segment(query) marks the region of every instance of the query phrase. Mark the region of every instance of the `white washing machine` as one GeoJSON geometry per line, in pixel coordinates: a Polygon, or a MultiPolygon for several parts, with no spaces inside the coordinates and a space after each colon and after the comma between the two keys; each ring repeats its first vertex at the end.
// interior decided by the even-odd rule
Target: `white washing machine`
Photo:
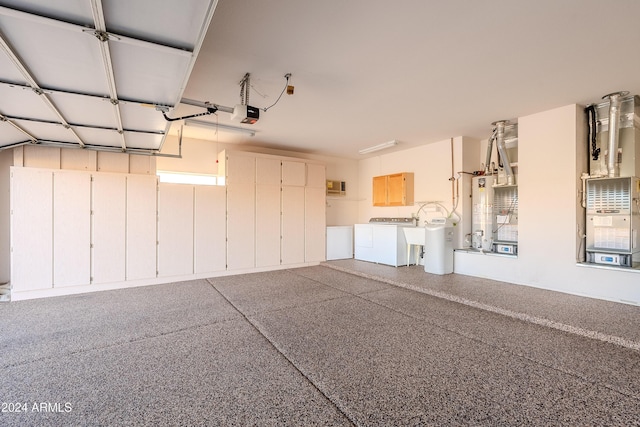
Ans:
{"type": "MultiPolygon", "coordinates": [[[[407,226],[414,227],[414,220],[411,218],[372,218],[368,224],[358,224],[354,225],[355,240],[354,255],[355,259],[389,265],[397,267],[398,266],[407,264],[407,245],[402,228],[407,226]]],[[[413,257],[413,248],[411,253],[413,257]]]]}

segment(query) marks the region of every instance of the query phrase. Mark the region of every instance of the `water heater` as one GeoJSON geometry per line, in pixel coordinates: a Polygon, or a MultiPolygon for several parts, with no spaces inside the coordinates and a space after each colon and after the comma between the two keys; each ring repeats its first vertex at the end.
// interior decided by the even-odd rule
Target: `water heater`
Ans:
{"type": "Polygon", "coordinates": [[[492,250],[493,210],[493,205],[494,191],[493,187],[495,179],[493,175],[487,175],[485,176],[477,176],[472,179],[472,201],[473,207],[471,239],[472,248],[490,251],[492,250]]]}

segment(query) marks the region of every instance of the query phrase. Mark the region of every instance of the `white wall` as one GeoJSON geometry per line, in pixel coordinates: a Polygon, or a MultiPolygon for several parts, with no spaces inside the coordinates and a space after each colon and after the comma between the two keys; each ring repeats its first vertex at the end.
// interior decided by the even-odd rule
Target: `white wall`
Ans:
{"type": "Polygon", "coordinates": [[[4,283],[10,281],[10,174],[9,169],[13,164],[13,155],[12,150],[2,150],[0,153],[0,283],[4,283]]]}
{"type": "Polygon", "coordinates": [[[357,222],[358,214],[359,188],[358,165],[358,161],[350,159],[344,159],[326,157],[314,159],[324,161],[326,165],[326,176],[328,180],[345,181],[346,185],[346,194],[343,196],[327,196],[326,216],[327,226],[335,226],[352,225],[357,222]]]}
{"type": "MultiPolygon", "coordinates": [[[[367,223],[371,217],[410,217],[419,210],[421,204],[428,202],[439,202],[450,212],[458,196],[460,200],[456,210],[461,217],[470,216],[470,208],[471,180],[470,175],[457,174],[462,171],[471,172],[480,168],[478,160],[481,141],[466,137],[457,137],[413,148],[367,158],[359,161],[359,204],[357,223],[367,223]],[[414,205],[394,207],[374,207],[372,200],[372,177],[401,172],[414,172],[414,205]],[[458,183],[450,181],[451,177],[459,178],[458,183]]],[[[456,247],[464,247],[464,235],[470,231],[470,221],[463,221],[456,226],[456,247]]],[[[419,214],[421,222],[432,216],[443,216],[443,212],[429,210],[435,208],[429,206],[419,214]]]]}

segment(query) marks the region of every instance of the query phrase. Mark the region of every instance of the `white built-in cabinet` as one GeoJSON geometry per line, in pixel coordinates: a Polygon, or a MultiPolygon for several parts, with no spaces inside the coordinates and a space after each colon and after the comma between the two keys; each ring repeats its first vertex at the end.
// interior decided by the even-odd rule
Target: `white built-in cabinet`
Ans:
{"type": "Polygon", "coordinates": [[[227,269],[232,270],[303,264],[322,261],[325,256],[325,166],[305,160],[243,152],[225,151],[219,155],[219,171],[223,174],[227,189],[227,269]]]}
{"type": "Polygon", "coordinates": [[[85,291],[95,284],[101,289],[111,289],[133,283],[157,283],[173,277],[183,280],[192,276],[205,277],[224,271],[251,271],[303,265],[325,260],[325,166],[311,161],[241,152],[221,152],[220,170],[226,185],[208,186],[158,183],[156,175],[95,172],[11,166],[11,293],[55,295],[57,287],[64,293],[85,291]]]}
{"type": "Polygon", "coordinates": [[[155,176],[105,173],[20,167],[11,167],[11,282],[12,292],[33,291],[84,285],[123,282],[129,280],[156,278],[157,225],[156,216],[157,180],[155,176]]]}

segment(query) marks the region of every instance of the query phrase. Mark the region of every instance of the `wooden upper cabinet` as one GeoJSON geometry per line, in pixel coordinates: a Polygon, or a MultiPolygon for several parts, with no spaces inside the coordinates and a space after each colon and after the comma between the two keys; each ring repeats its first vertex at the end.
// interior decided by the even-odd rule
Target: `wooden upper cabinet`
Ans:
{"type": "Polygon", "coordinates": [[[399,173],[382,176],[373,177],[373,206],[401,206],[412,205],[414,202],[414,177],[413,173],[399,173]]]}
{"type": "Polygon", "coordinates": [[[387,206],[387,176],[378,176],[373,178],[373,206],[387,206]]]}

